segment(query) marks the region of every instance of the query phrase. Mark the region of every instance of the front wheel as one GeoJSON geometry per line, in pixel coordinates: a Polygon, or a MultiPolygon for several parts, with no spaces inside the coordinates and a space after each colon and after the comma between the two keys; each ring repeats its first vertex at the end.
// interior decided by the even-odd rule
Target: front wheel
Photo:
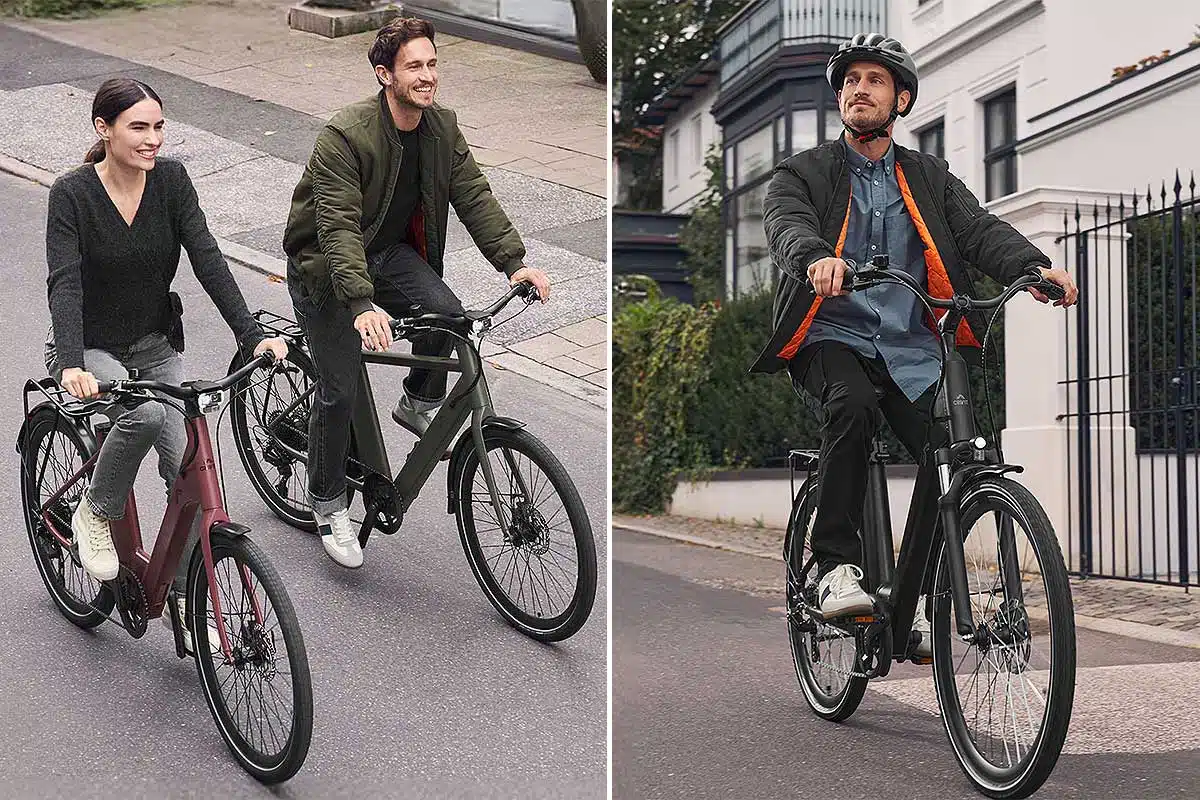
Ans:
{"type": "Polygon", "coordinates": [[[595,546],[588,516],[577,491],[566,470],[541,441],[523,429],[485,429],[484,442],[499,498],[499,510],[494,504],[477,449],[473,445],[464,458],[459,478],[452,483],[457,489],[456,515],[462,542],[470,566],[487,598],[511,626],[535,639],[548,642],[564,640],[577,632],[588,618],[595,598],[597,575],[595,546]]]}
{"type": "Polygon", "coordinates": [[[841,626],[816,621],[804,609],[817,607],[817,567],[809,563],[812,557],[811,542],[813,524],[816,518],[817,484],[813,477],[802,486],[794,502],[786,538],[786,605],[789,639],[796,673],[807,702],[815,714],[830,721],[842,721],[851,716],[863,699],[868,679],[857,672],[858,650],[854,634],[841,626]]]}
{"type": "Polygon", "coordinates": [[[953,606],[945,541],[937,561],[932,628],[935,682],[944,725],[961,768],[979,791],[992,798],[1025,798],[1037,790],[1051,774],[1063,747],[1073,706],[1076,654],[1073,608],[1067,573],[1055,534],[1043,509],[1025,487],[1006,478],[987,478],[964,490],[960,512],[969,599],[977,634],[967,643],[953,630],[953,606]]]}
{"type": "Polygon", "coordinates": [[[306,757],[312,736],[313,698],[306,650],[295,613],[280,577],[261,550],[248,538],[218,532],[211,535],[214,586],[231,654],[223,653],[201,547],[195,548],[190,568],[187,610],[198,671],[206,699],[222,737],[241,766],[260,782],[270,785],[284,782],[298,772],[306,757]]]}
{"type": "MultiPolygon", "coordinates": [[[[295,451],[307,455],[310,411],[316,379],[315,368],[307,354],[294,345],[289,348],[286,364],[265,366],[256,371],[248,382],[231,396],[230,407],[233,435],[237,450],[251,483],[270,510],[283,521],[301,530],[315,533],[316,525],[307,491],[308,473],[306,464],[289,451],[295,451]]],[[[239,352],[230,364],[231,373],[245,365],[245,359],[239,352]]]]}

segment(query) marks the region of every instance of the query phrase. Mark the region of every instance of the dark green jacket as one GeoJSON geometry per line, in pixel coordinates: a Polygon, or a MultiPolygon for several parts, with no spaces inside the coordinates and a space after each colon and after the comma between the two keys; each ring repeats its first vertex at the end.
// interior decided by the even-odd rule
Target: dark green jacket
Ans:
{"type": "MultiPolygon", "coordinates": [[[[319,306],[331,292],[356,313],[369,309],[374,290],[367,269],[366,250],[383,224],[399,170],[403,150],[382,89],[378,95],[342,109],[329,121],[318,136],[312,156],[294,192],[283,243],[284,252],[295,261],[305,287],[319,306]]],[[[420,140],[421,174],[420,203],[409,224],[406,239],[441,276],[443,271],[448,213],[451,204],[483,255],[499,270],[510,276],[521,267],[526,251],[520,237],[494,197],[489,184],[475,162],[452,111],[436,106],[424,111],[420,140]]]]}

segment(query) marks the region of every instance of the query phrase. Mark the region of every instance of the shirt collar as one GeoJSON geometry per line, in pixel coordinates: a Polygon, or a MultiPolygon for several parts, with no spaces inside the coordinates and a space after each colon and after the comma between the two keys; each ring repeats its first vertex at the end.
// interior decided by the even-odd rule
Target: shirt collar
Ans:
{"type": "Polygon", "coordinates": [[[846,149],[849,166],[855,173],[861,175],[874,169],[877,164],[881,164],[886,175],[890,176],[894,173],[895,157],[894,144],[890,143],[888,149],[878,162],[870,161],[847,144],[846,149]]]}

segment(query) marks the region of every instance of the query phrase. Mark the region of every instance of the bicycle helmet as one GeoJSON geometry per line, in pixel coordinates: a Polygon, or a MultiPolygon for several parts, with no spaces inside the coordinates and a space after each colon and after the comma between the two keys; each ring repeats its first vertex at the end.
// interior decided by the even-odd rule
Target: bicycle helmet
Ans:
{"type": "Polygon", "coordinates": [[[847,130],[861,142],[866,142],[889,135],[887,129],[898,116],[906,116],[916,104],[919,80],[917,67],[912,57],[898,40],[878,33],[860,33],[841,44],[828,63],[826,73],[830,85],[836,93],[840,91],[844,82],[845,73],[851,63],[862,61],[874,63],[889,69],[895,80],[897,102],[900,91],[907,89],[910,93],[910,101],[903,112],[899,112],[895,102],[886,123],[874,130],[862,132],[846,126],[847,130]]]}

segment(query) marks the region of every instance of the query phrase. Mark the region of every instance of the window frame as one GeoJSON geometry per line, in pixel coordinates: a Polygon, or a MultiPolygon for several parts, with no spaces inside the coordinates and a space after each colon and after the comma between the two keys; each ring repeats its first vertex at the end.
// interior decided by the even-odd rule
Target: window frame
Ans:
{"type": "Polygon", "coordinates": [[[933,155],[944,160],[945,158],[945,117],[940,117],[915,132],[917,140],[917,146],[919,151],[933,155]],[[937,142],[939,146],[937,152],[926,149],[926,137],[932,134],[937,134],[937,142]]]}
{"type": "Polygon", "coordinates": [[[1017,101],[1015,84],[1012,84],[982,100],[984,168],[985,203],[995,199],[1018,191],[1016,156],[1016,146],[1017,101]],[[1007,113],[1007,119],[1003,120],[1005,129],[1003,135],[1006,140],[999,143],[992,142],[992,115],[998,112],[1002,114],[1007,113]],[[1002,187],[994,186],[992,166],[998,163],[1002,164],[1004,178],[1008,191],[999,191],[1002,187]]]}

